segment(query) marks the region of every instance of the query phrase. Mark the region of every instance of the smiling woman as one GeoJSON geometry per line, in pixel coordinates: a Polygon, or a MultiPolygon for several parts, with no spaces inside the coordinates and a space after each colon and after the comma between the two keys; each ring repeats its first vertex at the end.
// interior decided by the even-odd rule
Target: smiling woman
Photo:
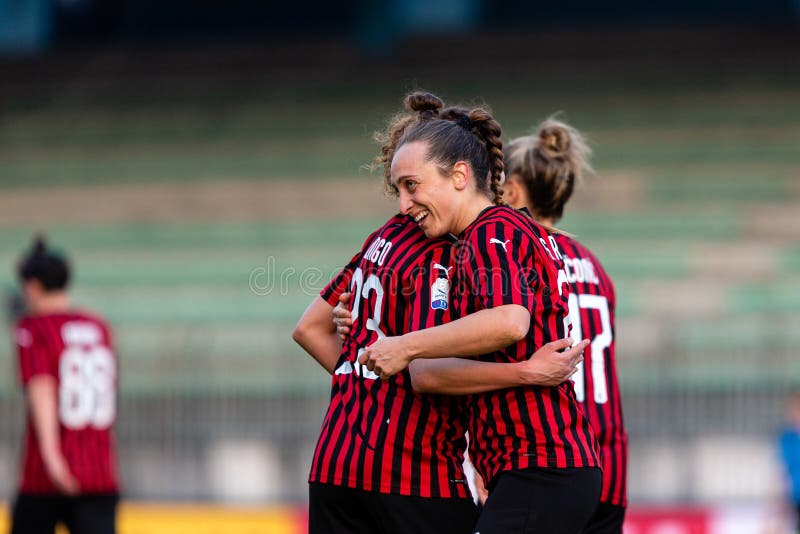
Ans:
{"type": "MultiPolygon", "coordinates": [[[[452,258],[452,322],[393,337],[381,336],[363,351],[358,361],[381,378],[389,377],[411,365],[411,376],[415,389],[431,392],[450,392],[442,373],[462,366],[450,360],[443,368],[441,358],[478,356],[484,362],[506,363],[527,361],[538,347],[562,337],[568,328],[568,286],[562,282],[563,260],[546,230],[526,215],[502,204],[503,160],[500,126],[486,109],[445,108],[437,97],[417,94],[408,96],[406,105],[419,114],[419,121],[406,123],[402,134],[385,136],[397,142],[382,152],[386,180],[398,198],[399,211],[412,218],[428,238],[438,239],[449,234],[459,238],[458,250],[452,258]]],[[[527,386],[488,391],[472,396],[467,403],[471,459],[491,490],[475,529],[484,534],[499,532],[579,532],[591,516],[600,496],[601,478],[595,440],[587,420],[580,409],[572,385],[566,382],[551,387],[527,386]]]]}

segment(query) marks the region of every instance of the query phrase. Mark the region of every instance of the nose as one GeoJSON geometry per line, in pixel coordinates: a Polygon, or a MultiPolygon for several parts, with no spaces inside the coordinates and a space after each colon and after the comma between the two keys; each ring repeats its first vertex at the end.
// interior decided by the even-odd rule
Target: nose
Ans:
{"type": "Polygon", "coordinates": [[[398,198],[399,208],[400,213],[404,215],[408,215],[413,205],[413,203],[409,194],[405,192],[401,191],[398,198]]]}

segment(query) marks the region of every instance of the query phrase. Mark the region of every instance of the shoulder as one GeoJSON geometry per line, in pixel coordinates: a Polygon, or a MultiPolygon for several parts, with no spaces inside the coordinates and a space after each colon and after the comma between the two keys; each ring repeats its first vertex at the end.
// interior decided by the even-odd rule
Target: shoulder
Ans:
{"type": "Polygon", "coordinates": [[[69,321],[76,320],[90,322],[95,323],[101,326],[107,326],[107,320],[99,314],[91,310],[85,309],[77,309],[71,315],[68,319],[69,321]]]}
{"type": "Polygon", "coordinates": [[[26,336],[26,332],[28,336],[36,336],[38,337],[41,332],[47,333],[49,329],[49,325],[52,321],[53,315],[27,315],[20,318],[16,323],[14,328],[15,336],[19,335],[26,336]]]}
{"type": "Polygon", "coordinates": [[[387,232],[396,234],[397,233],[412,231],[416,230],[413,234],[422,233],[417,224],[412,221],[409,217],[401,214],[396,214],[380,227],[376,234],[382,234],[387,232]]]}
{"type": "Polygon", "coordinates": [[[553,232],[552,235],[562,253],[571,258],[586,258],[595,261],[596,259],[591,251],[584,245],[571,236],[556,232],[553,232]]]}
{"type": "Polygon", "coordinates": [[[500,224],[511,226],[517,226],[521,228],[529,227],[534,221],[523,212],[514,209],[506,205],[499,206],[491,206],[485,209],[478,217],[473,225],[474,228],[500,224]]]}
{"type": "Polygon", "coordinates": [[[37,317],[29,315],[25,315],[17,320],[14,326],[15,329],[24,328],[31,328],[36,323],[37,317]]]}
{"type": "Polygon", "coordinates": [[[522,243],[533,242],[537,244],[547,241],[549,235],[546,229],[536,222],[529,214],[526,210],[516,210],[508,206],[497,206],[492,208],[478,226],[482,226],[486,233],[495,232],[512,238],[522,243]]]}
{"type": "Polygon", "coordinates": [[[517,227],[491,223],[478,228],[457,245],[452,255],[454,261],[459,269],[484,271],[485,269],[498,267],[502,270],[506,270],[514,265],[532,265],[531,260],[532,256],[539,254],[540,244],[534,242],[530,234],[517,227]]]}
{"type": "Polygon", "coordinates": [[[76,310],[62,319],[62,336],[66,336],[64,341],[71,340],[91,340],[95,343],[110,339],[112,329],[105,318],[93,311],[81,309],[82,310],[76,310]]]}
{"type": "Polygon", "coordinates": [[[394,247],[403,244],[406,246],[412,246],[427,240],[419,226],[406,216],[400,215],[395,215],[370,235],[364,243],[363,248],[364,253],[371,252],[379,245],[382,240],[385,243],[391,241],[394,247]]]}
{"type": "Polygon", "coordinates": [[[450,248],[452,244],[450,240],[444,238],[434,239],[427,238],[422,230],[409,217],[401,215],[395,215],[375,232],[367,240],[361,253],[359,262],[365,262],[364,265],[371,264],[378,268],[382,268],[393,275],[398,275],[402,277],[413,276],[419,265],[433,261],[444,262],[448,261],[450,248]]]}
{"type": "Polygon", "coordinates": [[[13,335],[14,335],[14,343],[20,347],[26,348],[33,345],[37,322],[35,317],[29,316],[24,316],[15,323],[13,335]]]}
{"type": "Polygon", "coordinates": [[[532,243],[534,243],[533,248],[538,248],[539,239],[547,234],[533,220],[522,212],[513,209],[507,206],[494,206],[484,211],[463,236],[463,240],[478,251],[500,252],[499,247],[507,253],[515,250],[521,254],[528,254],[531,250],[532,243]]]}
{"type": "Polygon", "coordinates": [[[592,251],[587,246],[570,236],[558,233],[554,233],[553,235],[559,247],[561,253],[570,258],[577,259],[585,259],[590,261],[597,270],[610,280],[604,268],[602,263],[592,251]]]}
{"type": "Polygon", "coordinates": [[[486,237],[500,237],[506,235],[512,236],[515,231],[525,231],[531,228],[533,221],[521,213],[507,206],[492,206],[485,209],[461,235],[462,240],[473,241],[484,241],[486,237]]]}
{"type": "Polygon", "coordinates": [[[400,229],[406,226],[409,221],[403,215],[398,214],[393,216],[383,224],[378,227],[367,236],[363,243],[362,250],[367,250],[372,244],[375,238],[394,230],[400,229]]]}
{"type": "Polygon", "coordinates": [[[416,265],[426,261],[433,257],[440,258],[446,258],[452,245],[452,240],[445,238],[428,238],[416,223],[406,216],[398,216],[381,236],[387,238],[387,243],[391,241],[393,260],[396,265],[416,265]]]}

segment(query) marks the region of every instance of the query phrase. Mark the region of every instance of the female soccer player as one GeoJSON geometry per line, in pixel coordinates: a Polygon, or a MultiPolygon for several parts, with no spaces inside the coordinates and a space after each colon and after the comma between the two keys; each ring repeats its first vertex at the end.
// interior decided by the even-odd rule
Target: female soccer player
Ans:
{"type": "Polygon", "coordinates": [[[114,439],[112,429],[116,417],[117,361],[112,349],[110,331],[105,321],[94,315],[72,308],[68,294],[69,266],[62,256],[49,250],[42,239],[37,239],[32,250],[20,263],[18,270],[28,311],[15,327],[15,339],[18,352],[20,377],[26,395],[28,415],[21,482],[13,511],[12,534],[53,534],[57,523],[64,523],[72,533],[111,534],[115,533],[115,516],[119,490],[114,439]]]}
{"type": "MultiPolygon", "coordinates": [[[[453,234],[461,240],[453,267],[453,314],[459,318],[450,323],[394,337],[382,337],[368,347],[358,360],[382,378],[388,378],[416,359],[475,355],[494,362],[516,362],[526,360],[535,347],[563,336],[566,326],[568,287],[558,279],[561,259],[550,235],[528,217],[502,204],[503,159],[500,126],[486,110],[442,110],[440,103],[424,110],[433,117],[409,126],[397,142],[390,166],[391,185],[398,192],[400,212],[410,216],[430,239],[453,234]]],[[[491,491],[475,530],[484,534],[499,532],[578,532],[588,522],[597,504],[601,487],[601,476],[593,436],[569,383],[554,387],[520,387],[488,392],[471,397],[469,410],[470,456],[491,491]]]]}
{"type": "MultiPolygon", "coordinates": [[[[567,235],[555,233],[554,237],[565,264],[564,272],[570,287],[569,305],[573,336],[592,340],[580,370],[573,377],[577,398],[582,403],[600,447],[603,472],[603,485],[599,506],[583,532],[595,534],[621,534],[626,506],[627,441],[615,363],[615,296],[614,285],[598,260],[586,247],[567,235]]],[[[504,198],[512,207],[528,209],[536,221],[551,228],[561,217],[563,210],[584,170],[590,169],[587,158],[590,152],[579,132],[566,124],[550,119],[540,125],[536,134],[513,139],[504,150],[507,179],[504,188],[504,198]]]]}
{"type": "MultiPolygon", "coordinates": [[[[471,502],[462,468],[466,426],[461,398],[419,394],[412,389],[408,371],[384,381],[358,364],[358,355],[374,340],[447,322],[449,309],[449,240],[429,240],[408,216],[397,215],[367,238],[360,252],[309,307],[293,333],[296,340],[333,375],[331,400],[314,456],[310,478],[310,532],[392,532],[471,533],[478,513],[471,502]],[[345,290],[353,294],[353,329],[342,347],[332,327],[332,306],[345,290]]],[[[533,360],[515,365],[500,365],[474,361],[475,375],[482,377],[468,390],[475,392],[533,382],[558,384],[567,378],[580,356],[581,345],[563,354],[555,352],[570,343],[564,340],[545,346],[533,360]]],[[[385,158],[406,127],[422,119],[415,113],[395,119],[383,149],[385,158]]],[[[406,102],[411,111],[425,105],[426,95],[413,95],[406,102]]]]}

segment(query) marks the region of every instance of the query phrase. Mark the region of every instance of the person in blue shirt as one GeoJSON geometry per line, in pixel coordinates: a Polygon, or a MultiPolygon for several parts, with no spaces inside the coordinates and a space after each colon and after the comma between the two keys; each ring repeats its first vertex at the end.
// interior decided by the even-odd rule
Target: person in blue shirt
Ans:
{"type": "Polygon", "coordinates": [[[781,432],[779,440],[780,455],[785,470],[790,498],[796,512],[795,532],[800,533],[800,391],[792,395],[788,402],[787,424],[781,432]]]}

